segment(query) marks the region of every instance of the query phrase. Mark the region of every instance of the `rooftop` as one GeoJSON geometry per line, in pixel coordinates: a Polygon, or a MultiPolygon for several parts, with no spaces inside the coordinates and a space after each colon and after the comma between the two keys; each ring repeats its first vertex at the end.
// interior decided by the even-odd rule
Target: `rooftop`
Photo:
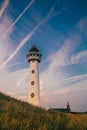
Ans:
{"type": "Polygon", "coordinates": [[[34,45],[33,45],[29,51],[30,52],[39,52],[38,48],[34,45]]]}

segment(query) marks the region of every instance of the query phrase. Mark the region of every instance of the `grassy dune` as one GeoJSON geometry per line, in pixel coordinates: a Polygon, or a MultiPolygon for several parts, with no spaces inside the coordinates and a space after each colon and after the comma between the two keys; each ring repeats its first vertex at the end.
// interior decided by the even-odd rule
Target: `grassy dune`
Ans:
{"type": "Polygon", "coordinates": [[[5,94],[0,93],[0,130],[87,130],[87,114],[78,114],[74,115],[72,114],[68,114],[52,111],[47,111],[43,109],[35,107],[32,106],[24,102],[20,101],[19,101],[8,96],[3,95],[5,94]]]}

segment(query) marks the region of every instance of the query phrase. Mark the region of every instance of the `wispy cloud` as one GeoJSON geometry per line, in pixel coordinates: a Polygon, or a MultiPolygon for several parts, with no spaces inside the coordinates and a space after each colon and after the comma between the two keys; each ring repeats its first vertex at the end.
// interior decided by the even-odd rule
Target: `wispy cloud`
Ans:
{"type": "Polygon", "coordinates": [[[0,67],[1,70],[14,56],[19,52],[19,51],[26,43],[32,36],[40,26],[44,24],[48,19],[50,19],[51,16],[50,16],[52,13],[54,4],[51,9],[48,13],[47,17],[45,18],[41,21],[39,23],[31,32],[32,33],[30,33],[24,38],[16,49],[10,56],[0,67]]]}
{"type": "Polygon", "coordinates": [[[65,89],[58,90],[52,93],[58,95],[59,94],[63,94],[67,93],[71,91],[71,88],[63,88],[65,89]]]}
{"type": "MultiPolygon", "coordinates": [[[[0,37],[0,60],[0,64],[2,64],[8,56],[12,53],[13,47],[12,43],[11,45],[10,42],[10,34],[12,31],[11,29],[10,31],[5,37],[5,38],[1,39],[0,37]],[[2,43],[6,44],[4,45],[4,47],[2,43]],[[6,40],[4,39],[6,38],[6,40]],[[8,50],[9,48],[9,52],[8,50]]],[[[9,25],[12,23],[12,20],[6,13],[1,20],[0,23],[0,36],[1,37],[3,33],[4,35],[5,30],[7,30],[9,25]]]]}
{"type": "Polygon", "coordinates": [[[25,73],[22,75],[24,76],[22,76],[18,79],[16,87],[17,85],[17,87],[21,86],[21,85],[25,80],[28,76],[28,68],[25,73]]]}
{"type": "MultiPolygon", "coordinates": [[[[32,33],[26,36],[19,45],[16,49],[10,56],[0,67],[1,70],[13,57],[14,57],[22,47],[29,39],[32,35],[33,33],[32,31],[32,33]]],[[[34,30],[33,29],[33,31],[34,31],[34,30]]]]}
{"type": "Polygon", "coordinates": [[[83,74],[85,75],[80,75],[67,78],[60,80],[59,79],[56,83],[55,81],[55,86],[56,84],[59,85],[65,84],[69,83],[82,80],[87,79],[87,74],[83,74]]]}
{"type": "Polygon", "coordinates": [[[86,56],[87,54],[87,50],[84,50],[80,52],[75,53],[77,54],[72,53],[79,47],[82,42],[83,42],[84,45],[84,40],[87,35],[87,30],[86,32],[87,27],[86,22],[87,22],[87,18],[83,18],[85,19],[81,19],[73,28],[70,33],[66,38],[63,45],[62,45],[60,49],[50,55],[49,59],[51,60],[49,61],[53,61],[52,62],[50,66],[51,70],[53,68],[55,68],[59,66],[69,65],[74,64],[87,62],[86,56]],[[82,26],[83,25],[85,26],[82,26]]]}
{"type": "Polygon", "coordinates": [[[85,51],[82,51],[73,56],[72,56],[70,60],[72,64],[76,64],[77,62],[77,64],[82,63],[80,64],[85,63],[87,63],[87,50],[83,50],[85,51]]]}
{"type": "Polygon", "coordinates": [[[4,1],[1,7],[0,12],[0,18],[1,18],[7,6],[8,6],[9,0],[4,0],[4,1]]]}
{"type": "MultiPolygon", "coordinates": [[[[10,26],[10,27],[5,30],[5,32],[1,37],[1,39],[4,39],[9,32],[13,27],[19,20],[29,8],[30,6],[31,8],[31,6],[34,2],[36,0],[32,0],[26,7],[18,17],[10,26]]],[[[4,0],[7,1],[9,0],[4,0]]]]}
{"type": "MultiPolygon", "coordinates": [[[[73,53],[80,45],[80,43],[84,41],[84,36],[82,34],[83,32],[85,36],[87,35],[86,30],[84,32],[84,29],[87,27],[86,24],[83,26],[82,26],[85,20],[85,24],[87,20],[86,18],[77,23],[65,40],[63,45],[55,52],[51,53],[52,54],[48,56],[47,61],[48,62],[49,60],[49,64],[47,69],[42,72],[40,76],[41,80],[41,91],[44,91],[44,95],[49,95],[46,93],[49,93],[50,95],[50,97],[52,97],[51,94],[52,92],[52,94],[57,92],[58,93],[61,95],[62,94],[67,93],[72,90],[71,89],[69,86],[71,86],[71,84],[76,84],[76,83],[87,79],[87,74],[74,76],[73,77],[65,78],[68,76],[66,76],[68,72],[63,70],[61,67],[63,67],[69,65],[80,63],[84,63],[85,61],[87,64],[87,50],[80,51],[80,52],[73,53]],[[85,28],[84,27],[85,26],[85,28]]],[[[46,64],[46,60],[45,58],[45,62],[46,64]]]]}
{"type": "Polygon", "coordinates": [[[40,83],[41,89],[42,91],[46,89],[47,91],[52,90],[58,89],[59,90],[61,86],[61,89],[65,87],[66,89],[70,84],[74,84],[78,81],[79,81],[87,79],[87,74],[84,74],[71,77],[67,78],[66,79],[66,75],[65,71],[64,71],[58,67],[54,68],[51,68],[50,70],[50,65],[46,70],[41,73],[40,76],[41,82],[40,83]]]}
{"type": "Polygon", "coordinates": [[[71,106],[71,108],[74,112],[74,110],[77,111],[81,111],[79,110],[84,111],[86,111],[87,107],[87,103],[86,105],[85,102],[86,102],[86,98],[87,94],[86,95],[87,90],[86,83],[87,85],[87,81],[86,79],[82,81],[79,81],[78,83],[71,85],[70,86],[66,88],[62,88],[62,87],[61,85],[61,89],[55,88],[57,89],[53,88],[55,89],[51,91],[51,87],[49,92],[45,90],[47,89],[45,88],[42,92],[41,98],[42,106],[46,106],[48,109],[50,106],[50,105],[54,107],[52,108],[57,107],[65,107],[67,101],[69,101],[71,106]],[[85,106],[84,108],[84,103],[85,105],[85,106]],[[80,108],[77,107],[80,106],[80,108]]]}
{"type": "MultiPolygon", "coordinates": [[[[25,70],[26,71],[26,69],[24,70],[19,70],[19,71],[12,73],[7,72],[6,71],[5,76],[7,80],[4,82],[6,83],[1,85],[5,87],[3,87],[3,91],[6,91],[4,88],[5,88],[6,84],[9,84],[10,88],[8,86],[7,90],[8,89],[7,91],[10,90],[10,94],[12,95],[16,95],[16,98],[21,96],[18,96],[21,95],[20,93],[24,93],[25,95],[26,93],[26,91],[24,92],[24,87],[25,87],[24,83],[26,84],[27,84],[26,87],[28,87],[28,84],[27,83],[25,83],[25,81],[27,77],[25,70]],[[20,92],[19,94],[18,95],[17,91],[18,90],[20,89],[20,92]],[[10,85],[9,83],[10,81],[10,85]],[[12,89],[11,87],[12,85],[12,89]],[[20,86],[22,87],[19,87],[20,86]]],[[[14,57],[23,46],[26,42],[27,41],[28,41],[38,28],[45,22],[50,19],[50,17],[52,14],[53,9],[51,9],[49,13],[48,14],[45,19],[44,19],[34,28],[32,32],[25,37],[21,42],[17,48],[7,60],[1,65],[0,69],[1,69],[14,57]]],[[[7,66],[10,67],[12,66],[7,66]]],[[[51,7],[53,8],[55,7],[51,7]]]]}
{"type": "Polygon", "coordinates": [[[22,65],[28,62],[26,61],[22,61],[24,62],[20,62],[12,64],[6,66],[5,68],[10,68],[15,66],[22,65]]]}
{"type": "Polygon", "coordinates": [[[24,95],[25,94],[27,93],[27,88],[28,84],[27,80],[26,82],[22,80],[23,81],[21,85],[19,86],[21,87],[17,86],[18,80],[20,83],[21,77],[21,76],[25,74],[26,72],[26,80],[28,76],[27,75],[27,69],[23,69],[19,71],[11,72],[10,72],[6,69],[4,69],[4,70],[0,72],[0,80],[1,84],[0,91],[9,93],[10,95],[15,97],[16,93],[17,95],[18,98],[19,94],[17,94],[17,92],[23,93],[25,91],[24,95]]]}

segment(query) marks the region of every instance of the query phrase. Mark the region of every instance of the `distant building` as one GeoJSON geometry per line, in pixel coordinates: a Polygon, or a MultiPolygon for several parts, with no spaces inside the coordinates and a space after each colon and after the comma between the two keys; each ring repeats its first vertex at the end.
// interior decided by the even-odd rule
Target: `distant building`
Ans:
{"type": "Polygon", "coordinates": [[[70,113],[71,112],[71,108],[70,107],[69,102],[67,102],[67,112],[70,113]]]}
{"type": "Polygon", "coordinates": [[[65,108],[50,108],[49,111],[53,111],[51,110],[55,111],[67,113],[71,113],[71,109],[68,101],[67,103],[67,107],[65,108]]]}

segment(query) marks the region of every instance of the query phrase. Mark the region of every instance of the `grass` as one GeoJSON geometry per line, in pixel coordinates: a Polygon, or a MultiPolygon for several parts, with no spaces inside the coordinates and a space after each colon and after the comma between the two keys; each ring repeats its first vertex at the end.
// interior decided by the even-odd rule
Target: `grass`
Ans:
{"type": "Polygon", "coordinates": [[[51,111],[47,111],[43,109],[36,107],[30,105],[30,104],[20,101],[17,100],[5,95],[1,93],[0,94],[0,130],[87,130],[87,114],[68,114],[59,112],[51,111]]]}

